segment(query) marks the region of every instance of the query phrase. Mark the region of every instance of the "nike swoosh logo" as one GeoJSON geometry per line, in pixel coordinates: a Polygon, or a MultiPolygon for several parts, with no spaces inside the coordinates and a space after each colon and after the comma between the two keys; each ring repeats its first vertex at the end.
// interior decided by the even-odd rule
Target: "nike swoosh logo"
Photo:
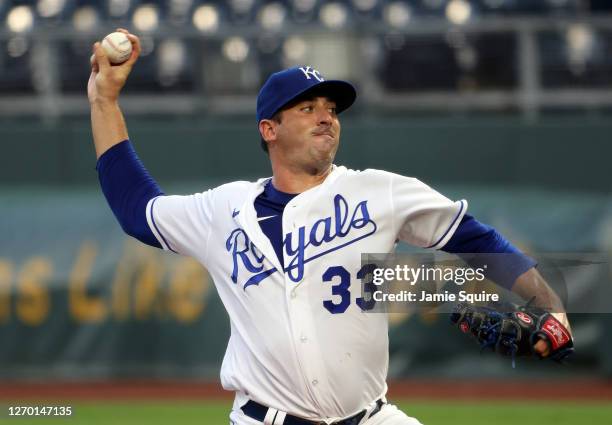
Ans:
{"type": "Polygon", "coordinates": [[[260,217],[259,216],[257,220],[258,222],[261,221],[265,220],[275,217],[277,217],[277,215],[271,215],[273,216],[260,217]]]}

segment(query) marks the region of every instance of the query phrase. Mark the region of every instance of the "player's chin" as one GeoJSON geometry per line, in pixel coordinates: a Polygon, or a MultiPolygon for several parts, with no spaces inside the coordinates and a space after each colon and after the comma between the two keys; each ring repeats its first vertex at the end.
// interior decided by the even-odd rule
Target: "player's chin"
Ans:
{"type": "Polygon", "coordinates": [[[336,137],[325,134],[323,135],[318,135],[314,136],[314,145],[317,150],[323,152],[331,152],[335,153],[337,149],[338,145],[338,141],[336,137]]]}
{"type": "Polygon", "coordinates": [[[326,144],[320,144],[314,147],[312,154],[313,158],[324,168],[330,165],[334,160],[338,145],[337,144],[324,143],[326,144]]]}

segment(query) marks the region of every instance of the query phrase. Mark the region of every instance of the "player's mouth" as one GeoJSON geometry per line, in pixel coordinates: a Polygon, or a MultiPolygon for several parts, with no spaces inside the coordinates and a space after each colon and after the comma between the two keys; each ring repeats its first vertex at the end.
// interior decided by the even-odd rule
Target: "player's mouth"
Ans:
{"type": "Polygon", "coordinates": [[[332,131],[330,130],[324,130],[320,131],[314,131],[312,134],[315,136],[327,136],[330,138],[335,139],[335,137],[332,131]]]}

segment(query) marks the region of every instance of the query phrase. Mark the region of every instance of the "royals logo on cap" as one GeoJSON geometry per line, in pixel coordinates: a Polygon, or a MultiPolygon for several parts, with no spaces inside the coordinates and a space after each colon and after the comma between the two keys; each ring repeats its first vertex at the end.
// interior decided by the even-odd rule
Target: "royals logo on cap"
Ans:
{"type": "Polygon", "coordinates": [[[309,66],[305,66],[307,67],[299,67],[299,68],[304,74],[304,76],[308,79],[312,78],[311,77],[316,79],[318,81],[323,83],[324,79],[321,75],[318,70],[314,69],[313,69],[309,66]]]}
{"type": "Polygon", "coordinates": [[[269,119],[286,105],[300,96],[305,96],[311,91],[316,90],[317,94],[326,96],[336,102],[336,110],[338,114],[352,105],[356,97],[356,91],[351,83],[340,80],[326,80],[318,70],[310,66],[300,66],[291,68],[272,74],[261,88],[257,98],[257,120],[258,124],[262,119],[269,119]]]}

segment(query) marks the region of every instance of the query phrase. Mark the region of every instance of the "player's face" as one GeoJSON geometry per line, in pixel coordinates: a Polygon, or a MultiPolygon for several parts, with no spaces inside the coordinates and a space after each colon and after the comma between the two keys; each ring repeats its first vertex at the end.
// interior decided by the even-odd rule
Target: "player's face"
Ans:
{"type": "Polygon", "coordinates": [[[327,97],[313,97],[313,98],[300,101],[282,111],[281,120],[276,129],[275,147],[280,161],[285,161],[289,164],[313,169],[315,172],[327,169],[333,161],[338,147],[341,127],[336,112],[336,103],[327,97]]]}

